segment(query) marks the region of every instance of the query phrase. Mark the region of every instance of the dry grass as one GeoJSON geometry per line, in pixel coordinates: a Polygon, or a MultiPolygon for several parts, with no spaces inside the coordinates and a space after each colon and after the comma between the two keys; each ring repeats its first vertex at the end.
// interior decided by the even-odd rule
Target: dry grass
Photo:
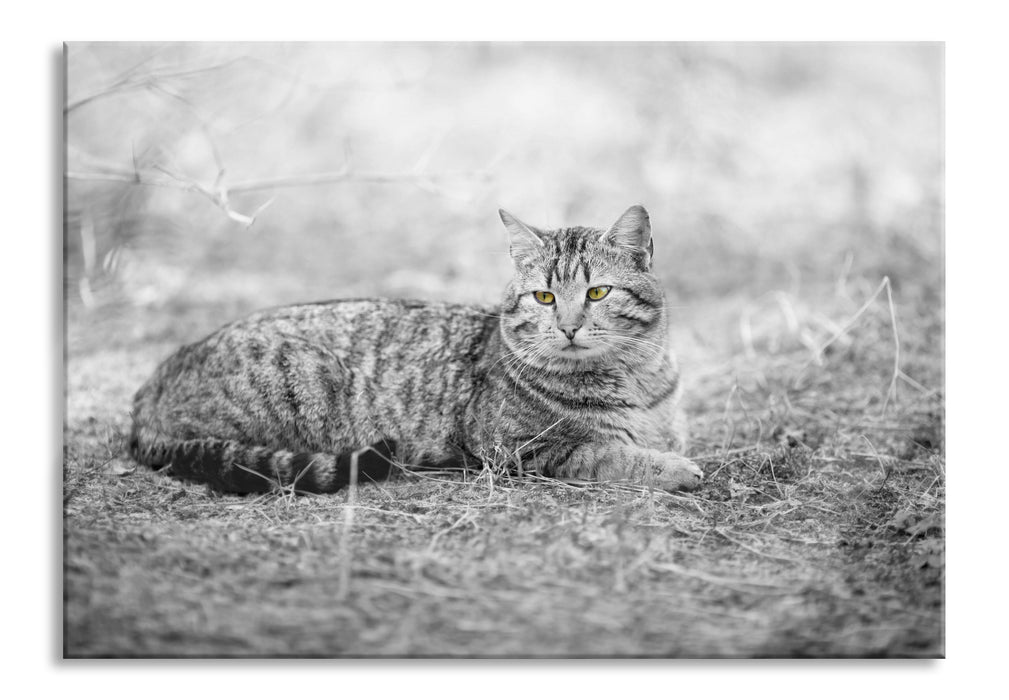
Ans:
{"type": "MultiPolygon", "coordinates": [[[[279,493],[254,498],[225,496],[137,468],[123,458],[127,398],[164,344],[149,345],[156,352],[99,350],[71,361],[65,497],[66,557],[65,652],[71,656],[935,656],[943,654],[944,492],[942,372],[933,345],[942,323],[928,297],[907,300],[898,319],[903,362],[897,395],[892,395],[894,313],[885,301],[860,307],[873,290],[867,281],[861,297],[808,311],[788,297],[791,310],[758,315],[748,338],[723,358],[686,359],[696,371],[689,400],[698,438],[693,453],[706,470],[706,483],[696,494],[668,494],[625,485],[586,485],[513,477],[496,470],[418,474],[322,498],[279,493]],[[828,345],[818,366],[814,350],[849,321],[851,328],[828,345]]],[[[730,328],[731,319],[700,306],[686,312],[730,328]]]]}

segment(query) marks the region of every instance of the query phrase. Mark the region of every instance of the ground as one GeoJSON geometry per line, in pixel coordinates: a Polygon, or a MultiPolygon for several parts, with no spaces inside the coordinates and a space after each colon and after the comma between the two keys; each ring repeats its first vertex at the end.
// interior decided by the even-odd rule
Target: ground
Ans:
{"type": "Polygon", "coordinates": [[[945,356],[943,50],[940,44],[99,44],[71,44],[67,50],[66,187],[64,207],[65,389],[63,508],[63,651],[66,656],[378,656],[937,657],[945,654],[945,356]],[[680,359],[693,438],[690,453],[707,475],[696,493],[669,494],[631,485],[592,485],[510,477],[495,469],[402,475],[388,482],[321,497],[224,495],[138,467],[124,453],[132,395],[164,356],[259,307],[340,297],[383,296],[494,304],[511,272],[498,206],[537,226],[608,225],[635,202],[647,206],[654,230],[655,270],[668,291],[672,347],[680,359]]]}
{"type": "MultiPolygon", "coordinates": [[[[254,497],[224,495],[139,468],[124,455],[130,396],[159,358],[185,338],[168,335],[109,348],[106,327],[98,341],[69,348],[65,488],[65,653],[70,656],[834,656],[941,656],[943,652],[944,510],[943,401],[940,366],[933,348],[942,335],[941,304],[925,296],[899,304],[900,372],[890,395],[895,347],[885,288],[861,313],[852,301],[848,317],[836,316],[838,331],[850,320],[850,329],[826,348],[820,365],[802,343],[767,352],[757,336],[753,352],[684,360],[695,439],[691,454],[705,468],[705,484],[694,494],[670,494],[627,485],[591,485],[513,478],[487,470],[403,476],[387,483],[316,498],[280,493],[254,497]]],[[[719,328],[719,305],[692,307],[698,326],[719,328]]]]}

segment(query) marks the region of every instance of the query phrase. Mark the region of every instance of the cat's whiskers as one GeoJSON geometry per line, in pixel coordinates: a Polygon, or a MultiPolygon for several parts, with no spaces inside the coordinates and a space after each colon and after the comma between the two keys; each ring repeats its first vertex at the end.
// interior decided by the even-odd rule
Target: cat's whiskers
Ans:
{"type": "Polygon", "coordinates": [[[654,342],[614,333],[615,334],[603,334],[596,336],[599,341],[604,343],[608,347],[618,352],[623,351],[632,352],[636,354],[640,353],[644,351],[648,353],[647,360],[654,360],[666,353],[666,348],[659,344],[654,342]]]}
{"type": "Polygon", "coordinates": [[[482,311],[473,311],[473,315],[487,318],[500,319],[504,318],[504,315],[500,313],[493,313],[482,311]]]}
{"type": "Polygon", "coordinates": [[[544,372],[545,367],[541,365],[541,360],[548,359],[551,353],[551,349],[549,345],[550,335],[546,333],[538,333],[534,338],[530,352],[519,358],[507,367],[512,370],[517,364],[519,370],[512,378],[517,382],[521,382],[533,375],[544,372]]]}
{"type": "Polygon", "coordinates": [[[615,334],[614,339],[621,343],[625,343],[637,346],[644,347],[653,348],[659,351],[665,351],[665,347],[658,343],[640,338],[615,334]]]}
{"type": "Polygon", "coordinates": [[[514,349],[508,352],[504,353],[491,365],[490,369],[493,369],[498,363],[505,362],[507,368],[511,362],[521,357],[522,354],[536,345],[535,340],[522,339],[514,349]]]}
{"type": "Polygon", "coordinates": [[[535,373],[542,369],[539,365],[538,361],[543,359],[548,354],[549,348],[541,341],[532,344],[530,348],[531,352],[517,358],[516,361],[509,366],[510,368],[519,367],[519,371],[515,377],[516,381],[521,381],[531,372],[535,373]]]}
{"type": "Polygon", "coordinates": [[[518,339],[513,346],[514,349],[502,356],[501,360],[509,360],[520,359],[529,353],[530,350],[535,350],[542,342],[542,333],[524,338],[518,339]]]}

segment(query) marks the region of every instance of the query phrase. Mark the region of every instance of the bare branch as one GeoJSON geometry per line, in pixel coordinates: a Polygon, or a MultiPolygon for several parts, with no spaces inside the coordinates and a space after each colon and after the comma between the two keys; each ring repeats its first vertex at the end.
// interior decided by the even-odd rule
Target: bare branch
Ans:
{"type": "Polygon", "coordinates": [[[188,77],[208,72],[220,70],[245,59],[241,57],[215,65],[192,69],[161,73],[151,72],[138,77],[134,76],[135,71],[149,59],[146,59],[129,71],[122,77],[104,88],[83,97],[67,103],[64,109],[64,113],[69,113],[91,102],[119,93],[147,89],[164,89],[157,83],[164,80],[188,77]]]}
{"type": "Polygon", "coordinates": [[[257,216],[273,202],[273,198],[261,205],[251,214],[247,215],[236,211],[230,206],[227,189],[222,186],[224,171],[219,172],[213,188],[207,188],[194,180],[179,174],[159,164],[152,167],[166,177],[162,177],[141,170],[131,171],[115,168],[94,172],[68,171],[65,178],[87,181],[97,181],[118,182],[138,185],[173,188],[198,193],[205,197],[224,212],[229,218],[248,227],[254,223],[257,216]]]}
{"type": "Polygon", "coordinates": [[[219,170],[213,186],[208,188],[159,164],[155,164],[152,168],[163,176],[147,171],[106,167],[93,171],[68,171],[65,176],[72,180],[118,182],[138,185],[175,188],[198,193],[206,197],[234,220],[249,226],[254,222],[256,216],[273,202],[273,197],[248,216],[232,210],[229,204],[229,194],[293,187],[313,186],[344,182],[399,183],[410,183],[429,190],[438,191],[437,181],[452,178],[461,178],[486,180],[491,175],[486,171],[453,171],[438,173],[353,172],[346,168],[338,171],[280,177],[240,182],[229,186],[224,183],[224,169],[219,170]]]}
{"type": "Polygon", "coordinates": [[[345,168],[337,171],[299,175],[283,176],[258,180],[253,180],[235,183],[228,188],[232,192],[245,192],[269,189],[321,185],[347,181],[381,183],[412,183],[420,185],[430,184],[438,180],[463,177],[485,180],[490,176],[489,172],[483,170],[469,171],[446,171],[438,173],[400,172],[355,172],[345,168]]]}
{"type": "Polygon", "coordinates": [[[213,189],[206,188],[194,180],[180,175],[156,163],[154,167],[180,184],[185,190],[197,192],[208,198],[214,205],[223,210],[228,217],[237,222],[249,227],[255,222],[256,216],[268,207],[273,202],[272,198],[257,208],[253,214],[249,215],[242,214],[232,209],[229,202],[228,191],[223,184],[225,172],[223,168],[218,172],[213,189]]]}
{"type": "Polygon", "coordinates": [[[139,171],[134,171],[116,170],[101,172],[69,171],[65,174],[65,178],[72,179],[90,181],[100,181],[121,182],[153,186],[161,186],[172,187],[173,183],[150,178],[139,171]]]}
{"type": "MultiPolygon", "coordinates": [[[[454,178],[463,178],[485,180],[490,177],[490,173],[482,170],[466,171],[449,171],[425,174],[411,173],[351,171],[345,169],[339,171],[287,176],[240,182],[227,187],[227,191],[231,193],[329,184],[347,181],[381,183],[422,183],[454,178]]],[[[173,183],[148,172],[128,170],[117,168],[104,168],[94,171],[67,171],[66,178],[80,180],[123,182],[143,185],[173,187],[173,183]]],[[[163,167],[155,165],[155,169],[168,174],[163,167]]],[[[180,179],[175,174],[171,174],[172,179],[180,179]]]]}
{"type": "Polygon", "coordinates": [[[223,160],[213,135],[210,123],[191,102],[175,92],[154,82],[148,86],[151,90],[179,103],[185,108],[196,121],[204,135],[215,163],[219,171],[223,171],[224,167],[223,160]]]}

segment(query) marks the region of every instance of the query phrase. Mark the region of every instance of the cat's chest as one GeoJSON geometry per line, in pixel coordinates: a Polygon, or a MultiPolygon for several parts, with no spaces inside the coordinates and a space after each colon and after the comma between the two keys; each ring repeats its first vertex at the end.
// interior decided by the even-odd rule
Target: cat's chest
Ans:
{"type": "Polygon", "coordinates": [[[661,443],[665,439],[666,427],[672,416],[664,401],[655,402],[656,393],[663,391],[669,380],[662,371],[645,377],[616,373],[585,373],[565,375],[541,375],[533,377],[502,378],[496,424],[502,431],[525,435],[545,431],[557,439],[584,442],[602,439],[641,444],[661,443]]]}

